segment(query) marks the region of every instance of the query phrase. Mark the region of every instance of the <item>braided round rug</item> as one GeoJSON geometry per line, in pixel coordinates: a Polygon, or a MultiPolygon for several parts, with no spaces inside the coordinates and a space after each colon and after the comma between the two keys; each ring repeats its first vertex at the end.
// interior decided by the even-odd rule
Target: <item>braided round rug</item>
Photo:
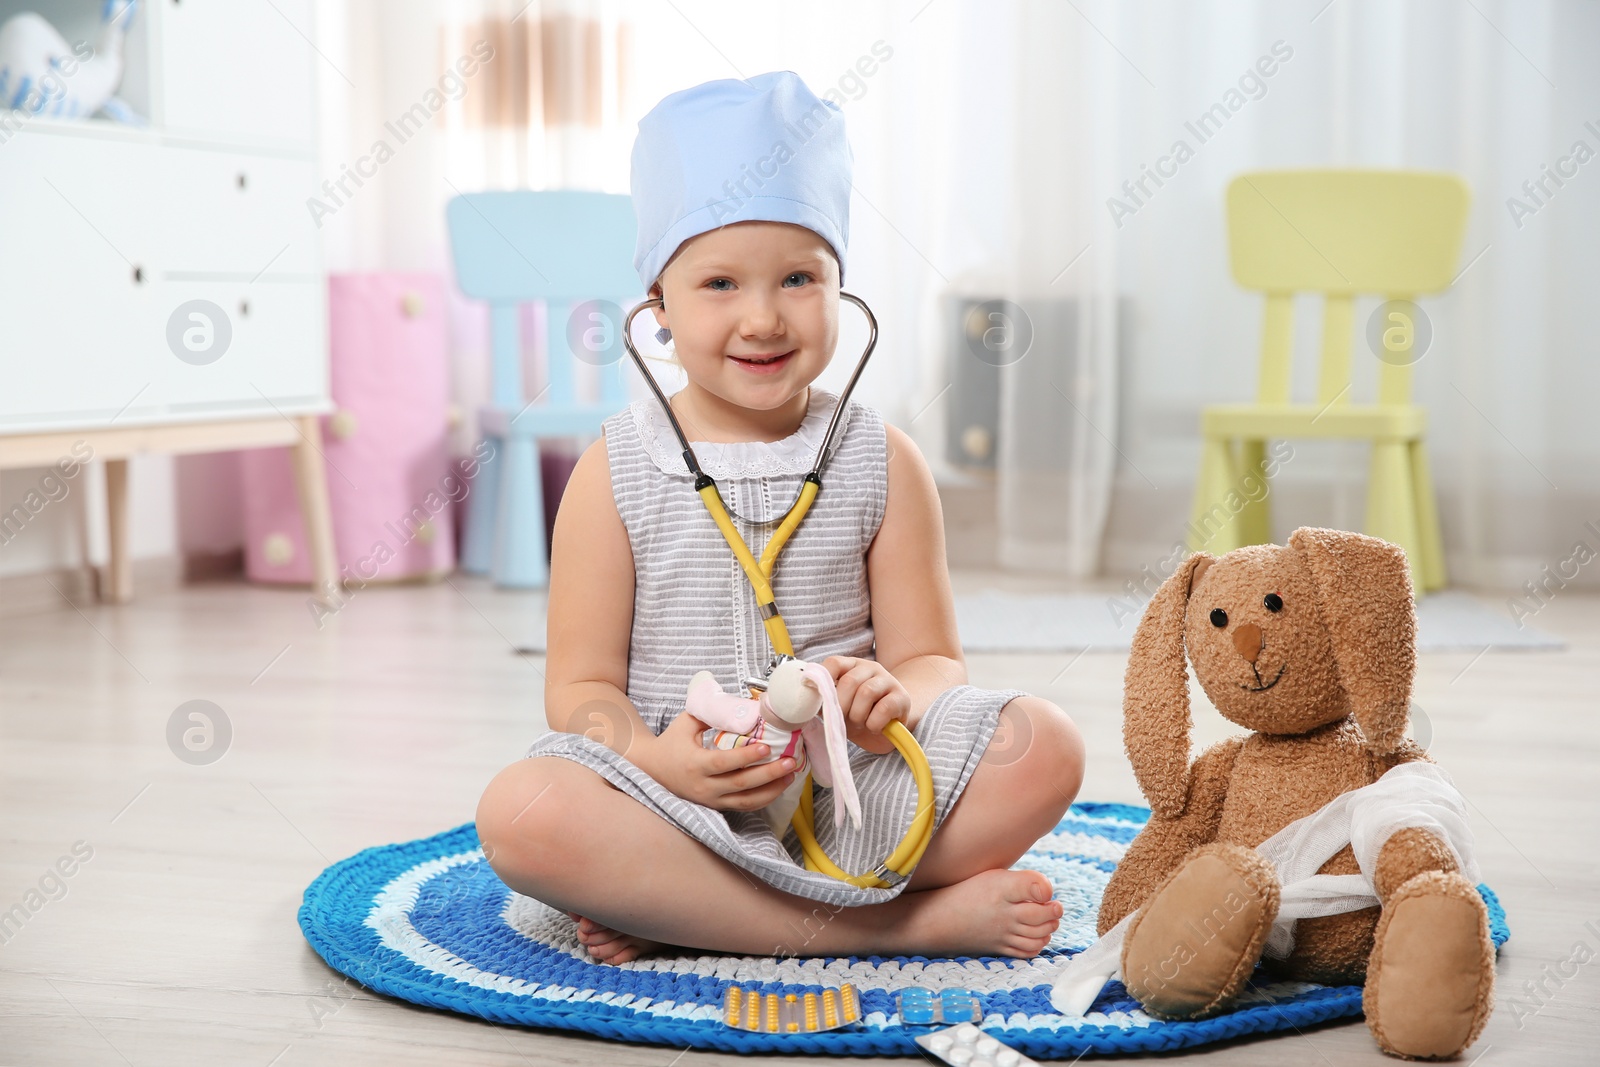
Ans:
{"type": "MultiPolygon", "coordinates": [[[[1164,1022],[1145,1015],[1119,982],[1111,982],[1085,1017],[1062,1017],[1049,1003],[1054,957],[1079,951],[1093,941],[1101,892],[1123,851],[1149,817],[1148,809],[1116,804],[1080,803],[1017,864],[1049,876],[1065,911],[1050,947],[1032,961],[1001,957],[883,957],[777,958],[719,954],[649,957],[617,966],[590,961],[567,914],[510,891],[486,863],[472,824],[409,843],[371,848],[326,869],[306,891],[298,919],[308,941],[330,966],[375,991],[415,1003],[507,1023],[581,1031],[617,1040],[741,1052],[764,1051],[842,1055],[921,1055],[912,1037],[931,1028],[901,1026],[893,996],[905,987],[976,990],[987,1032],[1036,1059],[1070,1058],[1079,1054],[1171,1050],[1249,1034],[1296,1028],[1361,1013],[1361,988],[1272,981],[1261,972],[1231,1013],[1196,1022],[1164,1022]],[[815,991],[849,981],[857,988],[863,1016],[858,1024],[820,1033],[760,1034],[729,1028],[722,1020],[723,993],[730,983],[780,993],[815,991]]],[[[1491,890],[1481,885],[1497,947],[1508,937],[1503,910],[1491,890]]]]}

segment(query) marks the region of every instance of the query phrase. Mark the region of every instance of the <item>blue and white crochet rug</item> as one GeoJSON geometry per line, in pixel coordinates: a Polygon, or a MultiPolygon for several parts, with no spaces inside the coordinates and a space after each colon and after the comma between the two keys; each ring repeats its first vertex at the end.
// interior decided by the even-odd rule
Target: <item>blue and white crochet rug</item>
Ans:
{"type": "MultiPolygon", "coordinates": [[[[906,987],[976,989],[985,1015],[983,1029],[1035,1059],[1071,1058],[1087,1051],[1103,1053],[1168,1050],[1361,1014],[1361,989],[1267,980],[1251,986],[1234,1012],[1198,1022],[1163,1022],[1146,1016],[1118,982],[1111,982],[1085,1018],[1062,1017],[1050,1006],[1051,958],[1079,951],[1093,940],[1100,896],[1115,864],[1150,814],[1143,807],[1081,802],[1015,866],[1040,871],[1051,879],[1065,912],[1051,946],[1039,958],[788,958],[717,955],[645,958],[618,966],[591,962],[566,914],[509,891],[485,862],[472,823],[419,841],[368,849],[327,869],[306,891],[298,919],[310,944],[331,966],[381,994],[504,1023],[582,1031],[612,1039],[742,1052],[767,1051],[855,1055],[921,1055],[913,1037],[929,1028],[901,1026],[893,1000],[906,987]],[[729,1028],[722,1021],[723,993],[731,983],[778,993],[811,991],[849,981],[859,992],[864,1019],[857,1025],[815,1034],[755,1034],[729,1028]]],[[[1497,946],[1508,938],[1504,913],[1492,892],[1482,886],[1497,946]]]]}

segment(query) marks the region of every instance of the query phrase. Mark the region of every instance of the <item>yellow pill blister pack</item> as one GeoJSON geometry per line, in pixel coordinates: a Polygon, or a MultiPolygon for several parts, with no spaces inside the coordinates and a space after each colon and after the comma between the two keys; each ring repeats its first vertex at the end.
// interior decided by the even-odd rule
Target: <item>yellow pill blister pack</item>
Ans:
{"type": "Polygon", "coordinates": [[[761,993],[757,988],[745,989],[735,985],[727,988],[724,999],[724,1020],[729,1027],[757,1033],[814,1033],[856,1023],[862,1018],[859,997],[853,985],[846,983],[839,989],[829,988],[801,993],[761,993]]]}

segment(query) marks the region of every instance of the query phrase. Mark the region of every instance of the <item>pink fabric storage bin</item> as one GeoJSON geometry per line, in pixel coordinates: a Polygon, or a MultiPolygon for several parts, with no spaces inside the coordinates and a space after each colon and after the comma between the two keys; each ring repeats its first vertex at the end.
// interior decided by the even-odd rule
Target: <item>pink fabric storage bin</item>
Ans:
{"type": "MultiPolygon", "coordinates": [[[[339,274],[329,277],[330,384],[337,412],[320,420],[333,530],[341,577],[354,582],[392,581],[448,573],[455,565],[455,526],[451,509],[470,491],[477,464],[449,461],[450,377],[444,282],[437,274],[339,274]]],[[[261,449],[242,454],[247,574],[250,580],[273,583],[310,583],[311,568],[288,449],[261,449]]]]}

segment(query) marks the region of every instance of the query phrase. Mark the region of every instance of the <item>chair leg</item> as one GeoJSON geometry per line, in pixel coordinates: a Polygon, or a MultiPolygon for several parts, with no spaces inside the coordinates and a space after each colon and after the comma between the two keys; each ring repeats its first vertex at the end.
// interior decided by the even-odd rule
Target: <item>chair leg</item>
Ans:
{"type": "Polygon", "coordinates": [[[1205,551],[1218,556],[1243,544],[1236,512],[1229,507],[1227,497],[1235,481],[1235,465],[1231,441],[1221,438],[1206,437],[1203,442],[1201,465],[1191,512],[1188,546],[1191,551],[1205,551]]]}
{"type": "Polygon", "coordinates": [[[1272,529],[1268,485],[1265,473],[1266,459],[1266,440],[1241,440],[1239,463],[1239,479],[1230,487],[1237,490],[1244,499],[1244,507],[1238,518],[1242,544],[1251,545],[1272,543],[1272,529]]]}
{"type": "Polygon", "coordinates": [[[1375,440],[1373,444],[1369,480],[1366,524],[1366,533],[1400,546],[1406,553],[1415,595],[1424,592],[1421,568],[1422,550],[1418,539],[1410,459],[1405,440],[1375,440]]]}
{"type": "Polygon", "coordinates": [[[494,554],[492,573],[496,586],[512,588],[542,588],[548,584],[548,566],[543,511],[543,491],[537,444],[531,437],[507,437],[501,458],[500,504],[496,518],[494,554]]]}
{"type": "Polygon", "coordinates": [[[1421,570],[1425,590],[1430,591],[1445,587],[1448,581],[1436,498],[1431,476],[1431,471],[1424,440],[1412,440],[1408,446],[1412,473],[1412,488],[1415,498],[1415,511],[1423,564],[1421,570]]]}
{"type": "Polygon", "coordinates": [[[489,456],[481,460],[475,477],[472,482],[463,532],[463,543],[461,551],[461,569],[466,573],[477,575],[489,575],[492,565],[497,511],[500,494],[500,462],[504,447],[504,439],[485,437],[492,450],[489,456]]]}

